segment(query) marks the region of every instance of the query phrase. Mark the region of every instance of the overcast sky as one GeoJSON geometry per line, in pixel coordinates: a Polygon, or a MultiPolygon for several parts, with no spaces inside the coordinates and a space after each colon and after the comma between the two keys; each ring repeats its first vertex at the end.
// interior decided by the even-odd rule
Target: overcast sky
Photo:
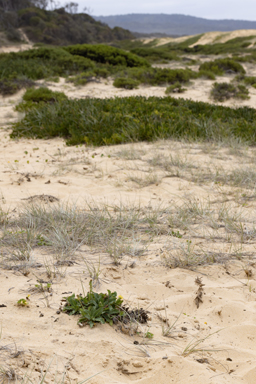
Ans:
{"type": "MultiPolygon", "coordinates": [[[[175,0],[131,0],[127,1],[121,0],[72,0],[73,1],[79,3],[80,11],[86,6],[90,9],[92,15],[100,16],[133,13],[164,13],[171,14],[176,13],[212,19],[231,19],[256,20],[256,0],[175,0]]],[[[59,0],[62,5],[71,0],[64,0],[59,0]]]]}

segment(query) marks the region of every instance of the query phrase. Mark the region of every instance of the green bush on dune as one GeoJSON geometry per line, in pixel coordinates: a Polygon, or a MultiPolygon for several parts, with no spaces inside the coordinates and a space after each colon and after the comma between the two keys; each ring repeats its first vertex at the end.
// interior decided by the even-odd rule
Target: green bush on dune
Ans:
{"type": "Polygon", "coordinates": [[[246,107],[235,109],[182,99],[176,99],[169,97],[162,98],[152,97],[148,98],[140,97],[130,97],[126,98],[102,99],[63,100],[52,104],[44,104],[30,110],[22,120],[14,125],[11,137],[20,137],[41,138],[60,137],[65,138],[68,145],[73,145],[83,143],[97,145],[116,144],[170,138],[178,139],[185,138],[192,140],[229,140],[234,137],[247,141],[251,144],[256,144],[256,120],[255,109],[246,107]]]}
{"type": "Polygon", "coordinates": [[[247,85],[249,85],[255,88],[256,88],[256,77],[254,76],[237,75],[234,79],[234,82],[242,82],[247,85]]]}
{"type": "Polygon", "coordinates": [[[244,74],[245,72],[244,67],[243,69],[242,65],[231,59],[227,58],[223,59],[217,59],[213,61],[206,62],[200,65],[199,70],[200,71],[205,70],[210,71],[215,74],[218,75],[223,75],[225,72],[238,73],[244,74]]]}
{"type": "MultiPolygon", "coordinates": [[[[11,94],[24,87],[31,87],[34,80],[44,79],[59,76],[66,77],[74,75],[76,76],[80,73],[85,73],[90,72],[92,76],[101,77],[106,77],[126,67],[145,67],[149,66],[147,61],[133,54],[111,47],[103,45],[78,45],[63,48],[57,47],[41,47],[21,52],[5,54],[0,54],[0,94],[6,95],[11,94]]],[[[74,79],[77,84],[82,83],[82,79],[74,79]]]]}
{"type": "Polygon", "coordinates": [[[41,87],[36,89],[35,88],[31,88],[27,89],[27,90],[23,96],[23,102],[20,103],[16,108],[17,111],[25,111],[39,105],[41,103],[55,103],[55,102],[68,99],[66,95],[64,93],[60,92],[55,92],[45,87],[41,87]]]}
{"type": "Polygon", "coordinates": [[[165,94],[176,93],[182,93],[186,91],[186,88],[183,88],[181,84],[178,82],[177,82],[172,85],[168,87],[167,88],[165,92],[165,94]]]}
{"type": "Polygon", "coordinates": [[[78,56],[73,56],[61,48],[47,48],[43,47],[38,49],[33,49],[23,52],[4,54],[0,54],[0,93],[4,95],[11,94],[24,87],[31,87],[34,83],[31,81],[58,76],[65,76],[89,69],[93,69],[95,65],[91,60],[78,56]]]}
{"type": "Polygon", "coordinates": [[[137,86],[141,83],[140,82],[131,78],[126,78],[120,77],[115,79],[113,85],[118,88],[130,89],[134,89],[139,87],[137,86]]]}
{"type": "Polygon", "coordinates": [[[175,53],[169,51],[168,49],[159,47],[160,48],[151,48],[141,47],[139,48],[135,48],[130,51],[132,53],[147,59],[153,62],[161,61],[166,60],[171,61],[176,60],[176,61],[180,60],[180,57],[175,53]]]}
{"type": "Polygon", "coordinates": [[[243,99],[249,99],[249,92],[245,86],[243,85],[236,85],[229,83],[223,82],[221,83],[214,83],[212,88],[211,95],[212,96],[214,100],[222,102],[231,98],[243,99]]]}
{"type": "Polygon", "coordinates": [[[140,84],[145,84],[153,86],[162,85],[169,85],[177,83],[175,82],[183,83],[187,83],[190,79],[194,79],[198,77],[197,73],[189,69],[179,69],[157,68],[147,68],[133,68],[122,71],[116,75],[120,78],[123,78],[135,80],[140,84]]]}
{"type": "Polygon", "coordinates": [[[94,62],[113,65],[116,66],[132,67],[136,67],[149,66],[149,63],[145,59],[141,58],[134,54],[124,51],[120,49],[105,45],[93,45],[85,44],[81,45],[81,44],[64,47],[66,51],[73,55],[80,56],[94,61],[94,62]]]}

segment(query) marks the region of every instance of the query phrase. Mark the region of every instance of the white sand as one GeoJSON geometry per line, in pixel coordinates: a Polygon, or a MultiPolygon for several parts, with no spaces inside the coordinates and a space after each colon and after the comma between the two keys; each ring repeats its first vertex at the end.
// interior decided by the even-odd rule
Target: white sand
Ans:
{"type": "MultiPolygon", "coordinates": [[[[8,306],[0,309],[2,333],[0,345],[23,351],[15,358],[1,349],[0,366],[14,369],[21,378],[27,372],[33,383],[39,383],[40,372],[46,372],[47,366],[52,363],[44,383],[53,383],[55,373],[60,381],[61,372],[67,371],[66,383],[74,384],[94,374],[100,373],[89,381],[93,384],[153,383],[206,384],[255,384],[256,370],[256,317],[255,244],[253,240],[244,242],[240,260],[234,257],[219,264],[198,266],[188,269],[168,268],[164,265],[163,256],[173,255],[167,245],[172,242],[181,246],[190,240],[197,249],[227,254],[237,251],[238,256],[240,244],[234,234],[227,235],[226,240],[208,236],[209,227],[201,221],[192,232],[183,230],[181,239],[165,236],[156,237],[143,256],[124,256],[119,266],[113,265],[111,257],[106,253],[95,252],[87,246],[76,253],[75,264],[61,269],[65,276],[58,275],[52,280],[53,294],[49,298],[49,309],[41,294],[31,295],[29,308],[19,308],[15,305],[19,299],[25,297],[38,278],[49,281],[44,267],[31,269],[27,277],[18,271],[0,269],[0,303],[8,306]],[[87,291],[90,277],[83,259],[97,267],[100,257],[100,285],[97,292],[116,291],[132,306],[150,310],[150,319],[148,326],[140,325],[142,333],[150,332],[154,334],[152,341],[137,335],[131,335],[122,332],[117,326],[99,325],[92,329],[78,327],[77,318],[63,314],[56,314],[63,296],[70,292],[77,294],[81,292],[81,281],[87,291]],[[202,278],[204,285],[203,303],[197,308],[194,301],[197,289],[195,282],[197,276],[202,278]],[[171,325],[178,318],[170,338],[162,336],[162,328],[167,326],[159,320],[158,314],[169,319],[171,325]],[[197,345],[197,350],[185,357],[183,351],[192,343],[205,339],[197,345]],[[252,274],[249,279],[245,272],[249,268],[252,274]],[[135,260],[135,268],[128,267],[135,260]],[[249,252],[253,252],[250,258],[245,255],[249,252]],[[134,345],[136,340],[143,345],[134,345]]],[[[1,208],[16,215],[22,204],[29,204],[24,198],[39,194],[52,195],[59,198],[61,202],[72,201],[82,207],[84,200],[112,205],[133,204],[143,207],[172,206],[181,204],[195,198],[200,202],[212,201],[211,209],[224,204],[230,209],[242,210],[243,216],[250,217],[246,226],[255,223],[255,199],[244,201],[243,194],[254,193],[239,187],[228,187],[209,180],[201,183],[190,179],[190,173],[198,174],[207,169],[228,172],[232,169],[255,169],[255,150],[243,147],[234,149],[203,144],[187,144],[163,141],[152,144],[143,143],[99,148],[83,147],[67,147],[62,139],[45,140],[9,140],[9,124],[21,117],[12,108],[22,99],[22,91],[14,96],[0,99],[1,114],[0,119],[0,188],[1,208]],[[154,157],[167,158],[171,155],[173,159],[185,161],[193,168],[178,166],[180,177],[168,177],[164,169],[147,163],[154,157]],[[143,182],[151,175],[157,180],[152,184],[142,187],[130,179],[135,176],[143,182]]],[[[50,83],[50,89],[63,91],[70,97],[109,97],[133,95],[164,96],[165,87],[141,87],[137,90],[130,91],[114,89],[111,82],[92,83],[78,89],[62,80],[59,84],[50,83]]],[[[211,81],[197,80],[183,96],[194,100],[209,101],[211,81]]],[[[53,263],[53,255],[45,248],[38,247],[33,253],[35,261],[53,263]]],[[[228,101],[224,105],[255,105],[256,90],[250,89],[251,100],[241,102],[228,101]]],[[[227,80],[221,76],[218,81],[227,80]]]]}

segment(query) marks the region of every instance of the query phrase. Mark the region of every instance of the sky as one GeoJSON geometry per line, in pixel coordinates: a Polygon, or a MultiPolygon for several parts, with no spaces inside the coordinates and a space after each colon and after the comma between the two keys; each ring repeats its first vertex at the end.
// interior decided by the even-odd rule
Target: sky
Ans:
{"type": "Polygon", "coordinates": [[[73,1],[79,3],[79,10],[82,11],[84,7],[89,8],[91,15],[100,16],[134,13],[162,13],[171,14],[175,13],[201,17],[209,19],[225,19],[256,20],[256,0],[175,0],[128,0],[130,1],[118,0],[59,0],[59,3],[62,5],[68,2],[73,1]]]}

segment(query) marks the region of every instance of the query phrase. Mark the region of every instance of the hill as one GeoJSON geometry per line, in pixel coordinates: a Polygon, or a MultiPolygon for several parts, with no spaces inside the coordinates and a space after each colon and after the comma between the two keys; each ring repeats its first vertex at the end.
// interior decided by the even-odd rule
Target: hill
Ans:
{"type": "Polygon", "coordinates": [[[133,38],[132,33],[119,27],[111,28],[85,13],[74,14],[67,12],[65,8],[56,9],[51,11],[34,6],[32,2],[28,1],[13,2],[0,0],[0,32],[5,32],[9,40],[16,41],[23,40],[19,30],[21,27],[31,42],[37,43],[41,43],[57,45],[79,44],[88,43],[99,43],[133,38]],[[9,6],[5,7],[5,3],[9,3],[9,6]],[[19,4],[18,8],[14,4],[19,4]]]}
{"type": "Polygon", "coordinates": [[[242,29],[256,29],[256,21],[230,20],[211,20],[178,14],[127,14],[125,15],[103,16],[94,16],[95,19],[104,23],[105,23],[112,28],[116,26],[128,29],[134,32],[149,34],[154,33],[163,33],[169,35],[191,35],[214,31],[230,31],[242,29]]]}

